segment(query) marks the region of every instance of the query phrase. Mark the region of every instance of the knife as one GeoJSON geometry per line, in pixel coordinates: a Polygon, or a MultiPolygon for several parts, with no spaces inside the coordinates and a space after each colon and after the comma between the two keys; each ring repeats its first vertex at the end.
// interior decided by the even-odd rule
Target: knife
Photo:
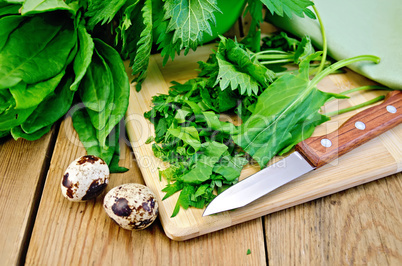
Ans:
{"type": "Polygon", "coordinates": [[[285,184],[332,161],[333,160],[357,147],[396,126],[402,122],[402,91],[393,91],[388,94],[383,103],[364,110],[349,118],[345,123],[340,126],[338,130],[322,136],[311,137],[297,144],[294,152],[282,160],[275,163],[232,186],[221,193],[208,205],[203,214],[205,216],[217,213],[242,207],[250,203],[285,184]]]}

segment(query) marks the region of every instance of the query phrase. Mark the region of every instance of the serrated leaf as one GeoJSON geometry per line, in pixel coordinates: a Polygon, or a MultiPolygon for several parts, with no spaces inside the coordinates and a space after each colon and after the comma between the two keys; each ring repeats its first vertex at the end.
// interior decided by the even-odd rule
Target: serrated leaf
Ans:
{"type": "Polygon", "coordinates": [[[164,19],[169,20],[169,24],[166,31],[174,31],[173,39],[173,43],[181,39],[181,48],[185,47],[189,47],[195,50],[199,43],[202,41],[204,32],[213,35],[210,23],[216,23],[214,12],[219,12],[216,0],[197,0],[193,1],[187,0],[166,0],[164,5],[165,13],[164,19]]]}
{"type": "Polygon", "coordinates": [[[141,88],[141,84],[146,76],[149,60],[151,53],[153,38],[152,32],[153,28],[152,13],[152,0],[144,0],[142,1],[137,1],[133,4],[127,7],[124,12],[124,18],[122,23],[119,27],[122,41],[122,56],[130,59],[130,66],[132,69],[132,73],[135,77],[134,79],[137,83],[136,88],[138,92],[141,88]]]}
{"type": "Polygon", "coordinates": [[[142,9],[141,10],[143,21],[143,27],[141,32],[140,37],[136,45],[137,48],[132,67],[133,71],[133,75],[137,75],[135,81],[138,83],[136,87],[137,91],[139,91],[141,87],[142,82],[145,80],[149,62],[149,60],[151,53],[153,39],[152,36],[152,4],[151,0],[146,0],[142,9]]]}
{"type": "Polygon", "coordinates": [[[85,13],[85,17],[89,17],[88,24],[89,28],[93,28],[96,24],[100,23],[102,24],[109,23],[120,9],[128,0],[112,0],[108,1],[98,0],[88,0],[88,9],[85,13]]]}
{"type": "Polygon", "coordinates": [[[164,5],[162,0],[154,0],[152,2],[153,32],[155,42],[158,46],[158,50],[160,50],[161,55],[163,58],[163,65],[165,65],[169,59],[169,57],[174,60],[176,53],[180,55],[181,47],[181,40],[173,41],[173,37],[174,33],[171,31],[167,31],[168,26],[169,22],[168,20],[164,20],[164,12],[163,5],[164,5]]]}
{"type": "Polygon", "coordinates": [[[247,94],[248,95],[257,94],[260,86],[264,88],[268,87],[269,83],[273,81],[275,74],[257,61],[253,56],[244,49],[235,41],[221,37],[221,41],[219,45],[216,57],[219,67],[219,71],[215,85],[219,83],[222,90],[226,89],[230,84],[232,91],[240,87],[240,94],[247,94]]]}
{"type": "Polygon", "coordinates": [[[296,16],[303,17],[305,13],[308,17],[309,17],[314,19],[315,17],[314,13],[310,10],[306,8],[315,4],[311,1],[307,0],[261,0],[262,3],[266,5],[269,10],[272,14],[276,13],[277,15],[282,16],[286,15],[291,18],[293,14],[298,15],[296,16]]]}

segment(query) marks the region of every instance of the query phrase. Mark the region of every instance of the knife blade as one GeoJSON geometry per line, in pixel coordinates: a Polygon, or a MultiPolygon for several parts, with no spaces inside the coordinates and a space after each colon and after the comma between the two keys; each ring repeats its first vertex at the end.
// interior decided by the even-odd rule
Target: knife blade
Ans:
{"type": "Polygon", "coordinates": [[[323,136],[310,137],[296,145],[295,151],[285,158],[267,167],[234,185],[222,192],[213,200],[212,200],[204,211],[203,216],[209,215],[238,208],[243,207],[283,185],[295,179],[328,163],[377,136],[398,125],[402,122],[402,91],[393,91],[388,94],[383,103],[364,110],[351,117],[335,131],[323,136]]]}

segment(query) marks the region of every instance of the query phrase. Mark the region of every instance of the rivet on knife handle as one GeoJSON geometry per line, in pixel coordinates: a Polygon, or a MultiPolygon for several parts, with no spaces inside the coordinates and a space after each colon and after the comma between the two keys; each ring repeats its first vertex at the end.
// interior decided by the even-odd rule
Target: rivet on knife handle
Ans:
{"type": "Polygon", "coordinates": [[[300,143],[296,146],[296,150],[300,152],[314,167],[320,167],[364,143],[377,136],[396,126],[402,122],[402,91],[393,91],[388,94],[384,102],[380,104],[362,111],[352,117],[340,126],[338,130],[327,135],[316,137],[311,137],[300,143]]]}

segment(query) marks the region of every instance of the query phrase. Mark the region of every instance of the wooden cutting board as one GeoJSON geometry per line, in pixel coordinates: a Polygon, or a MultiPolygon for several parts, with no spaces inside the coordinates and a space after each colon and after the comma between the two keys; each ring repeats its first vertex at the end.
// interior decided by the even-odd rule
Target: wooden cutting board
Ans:
{"type": "MultiPolygon", "coordinates": [[[[197,61],[205,61],[215,45],[208,45],[191,52],[186,56],[180,56],[163,67],[161,55],[155,55],[151,58],[147,77],[140,92],[136,92],[132,85],[128,110],[126,116],[126,129],[135,157],[140,168],[145,182],[157,195],[160,208],[160,219],[167,236],[174,240],[185,240],[215,231],[321,197],[402,171],[402,124],[363,145],[326,166],[301,177],[285,185],[245,207],[202,218],[203,209],[190,208],[186,210],[182,209],[176,217],[170,218],[178,197],[179,192],[162,202],[164,194],[161,190],[165,187],[166,182],[163,178],[160,182],[158,170],[167,166],[154,156],[150,144],[145,144],[148,137],[154,135],[153,125],[143,117],[143,113],[151,109],[152,96],[159,94],[167,93],[172,81],[184,82],[189,79],[197,76],[197,61]]],[[[324,91],[340,92],[351,88],[374,84],[373,82],[351,71],[347,70],[344,74],[331,75],[320,82],[318,88],[324,91]]],[[[337,110],[369,100],[386,92],[374,91],[370,92],[352,94],[350,99],[332,101],[325,106],[324,111],[337,110]]],[[[359,111],[354,111],[334,118],[316,129],[313,135],[321,135],[335,130],[349,117],[359,111]]],[[[241,180],[259,169],[249,166],[242,171],[241,180]]],[[[131,69],[127,68],[128,74],[131,69]]]]}

